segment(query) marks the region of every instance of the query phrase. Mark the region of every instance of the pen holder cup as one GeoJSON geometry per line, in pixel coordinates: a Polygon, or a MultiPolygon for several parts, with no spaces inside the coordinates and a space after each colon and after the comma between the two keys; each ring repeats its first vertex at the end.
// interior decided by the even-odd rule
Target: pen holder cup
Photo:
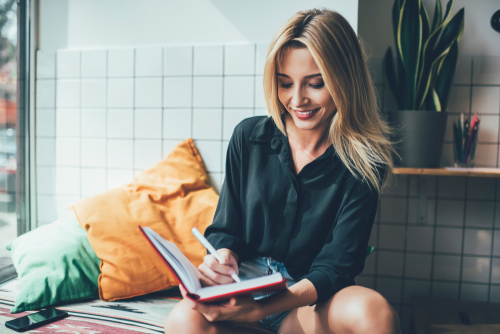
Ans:
{"type": "Polygon", "coordinates": [[[454,163],[454,167],[461,168],[472,168],[474,167],[474,163],[476,162],[472,161],[468,163],[454,163]]]}

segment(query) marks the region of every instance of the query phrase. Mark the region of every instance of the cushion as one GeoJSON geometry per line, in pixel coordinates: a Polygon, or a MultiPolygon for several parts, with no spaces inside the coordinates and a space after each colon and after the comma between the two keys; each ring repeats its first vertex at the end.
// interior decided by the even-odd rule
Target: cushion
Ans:
{"type": "Polygon", "coordinates": [[[86,231],[79,224],[75,216],[71,216],[61,219],[51,224],[43,226],[22,235],[15,239],[12,244],[6,247],[11,251],[13,263],[18,273],[21,290],[15,301],[15,306],[10,312],[14,313],[41,308],[52,305],[98,297],[98,277],[100,273],[99,268],[100,261],[87,240],[86,231]]]}
{"type": "Polygon", "coordinates": [[[101,261],[99,281],[99,297],[105,301],[110,301],[137,296],[179,285],[163,262],[138,229],[138,225],[152,228],[164,238],[175,243],[195,266],[201,265],[206,249],[199,243],[191,233],[192,227],[196,227],[203,233],[207,226],[211,224],[218,201],[218,196],[214,189],[207,184],[207,175],[203,161],[191,138],[182,142],[172,150],[168,157],[140,174],[129,184],[83,200],[72,206],[81,225],[86,229],[89,242],[101,261]]]}

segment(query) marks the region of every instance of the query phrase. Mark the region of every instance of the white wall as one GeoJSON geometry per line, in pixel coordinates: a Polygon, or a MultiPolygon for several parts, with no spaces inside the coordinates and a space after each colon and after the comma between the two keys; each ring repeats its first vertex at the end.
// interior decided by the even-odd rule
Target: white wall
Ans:
{"type": "Polygon", "coordinates": [[[240,43],[268,43],[274,34],[283,23],[299,10],[324,7],[335,10],[344,16],[357,31],[358,1],[328,0],[276,0],[272,1],[262,0],[243,1],[225,0],[105,0],[40,0],[40,40],[39,49],[44,50],[93,48],[107,48],[120,46],[225,44],[240,43]]]}

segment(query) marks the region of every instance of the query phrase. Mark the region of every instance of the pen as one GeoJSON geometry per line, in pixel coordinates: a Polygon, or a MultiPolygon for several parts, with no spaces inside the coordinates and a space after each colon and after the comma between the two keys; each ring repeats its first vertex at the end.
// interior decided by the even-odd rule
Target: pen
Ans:
{"type": "Polygon", "coordinates": [[[459,118],[458,123],[458,162],[459,164],[461,160],[462,162],[463,146],[463,126],[462,128],[463,120],[463,113],[462,116],[462,122],[459,118]]]}
{"type": "Polygon", "coordinates": [[[476,124],[474,124],[471,135],[469,139],[469,143],[467,146],[465,154],[465,163],[469,163],[470,161],[470,155],[472,146],[474,141],[477,140],[477,135],[478,125],[476,124]]]}
{"type": "Polygon", "coordinates": [[[467,157],[466,154],[466,150],[469,144],[469,138],[470,126],[469,119],[465,119],[464,124],[464,137],[463,150],[464,154],[462,157],[462,163],[466,163],[466,161],[465,161],[467,157]]]}
{"type": "Polygon", "coordinates": [[[454,158],[455,162],[458,162],[459,160],[458,145],[458,141],[457,126],[455,122],[453,124],[453,136],[454,144],[453,142],[454,152],[454,158]]]}
{"type": "MultiPolygon", "coordinates": [[[[208,250],[217,260],[220,264],[222,261],[222,259],[215,249],[196,227],[192,227],[192,233],[196,238],[204,247],[208,249],[208,250]]],[[[233,273],[231,276],[235,281],[239,283],[241,281],[237,274],[233,273]]]]}
{"type": "MultiPolygon", "coordinates": [[[[471,163],[473,163],[474,162],[476,149],[477,148],[478,138],[475,140],[471,155],[471,163]]],[[[477,128],[478,126],[477,133],[478,133],[479,129],[480,123],[480,117],[479,115],[477,122],[477,128]]]]}

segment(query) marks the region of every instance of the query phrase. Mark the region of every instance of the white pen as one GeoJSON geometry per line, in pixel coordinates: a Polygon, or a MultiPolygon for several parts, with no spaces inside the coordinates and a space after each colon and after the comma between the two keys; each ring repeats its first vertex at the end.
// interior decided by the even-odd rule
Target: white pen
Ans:
{"type": "MultiPolygon", "coordinates": [[[[192,227],[192,233],[201,244],[206,248],[207,248],[210,253],[217,259],[220,264],[222,260],[222,259],[215,249],[203,235],[199,231],[196,227],[192,227]]],[[[233,273],[231,276],[235,281],[239,283],[241,281],[237,274],[233,273]]]]}

